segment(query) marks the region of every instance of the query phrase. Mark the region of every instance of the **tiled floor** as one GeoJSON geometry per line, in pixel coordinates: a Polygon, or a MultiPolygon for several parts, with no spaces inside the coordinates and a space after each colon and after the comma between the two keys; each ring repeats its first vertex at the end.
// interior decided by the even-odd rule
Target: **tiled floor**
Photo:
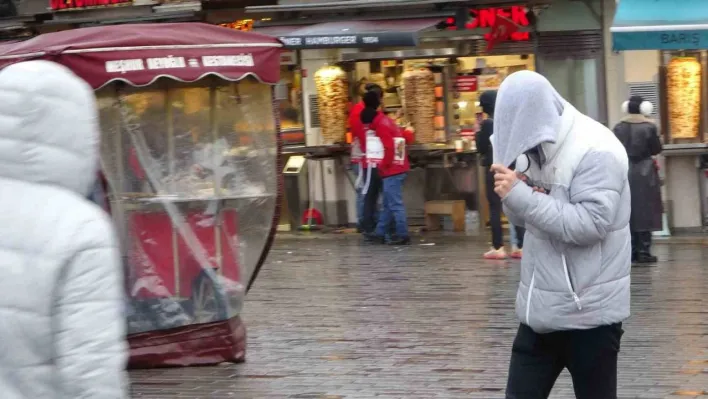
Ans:
{"type": "MultiPolygon", "coordinates": [[[[247,399],[296,398],[305,399],[328,398],[503,398],[510,347],[517,325],[513,310],[519,263],[479,260],[485,246],[477,239],[458,237],[434,238],[407,248],[375,247],[361,244],[356,236],[314,236],[318,239],[285,237],[279,240],[248,298],[243,316],[249,331],[248,360],[244,365],[131,372],[134,398],[242,398],[247,399]]],[[[708,398],[708,247],[695,245],[656,245],[661,262],[655,267],[633,268],[633,317],[626,322],[620,362],[620,398],[708,398]]],[[[574,398],[568,374],[561,375],[551,399],[574,398]]]]}

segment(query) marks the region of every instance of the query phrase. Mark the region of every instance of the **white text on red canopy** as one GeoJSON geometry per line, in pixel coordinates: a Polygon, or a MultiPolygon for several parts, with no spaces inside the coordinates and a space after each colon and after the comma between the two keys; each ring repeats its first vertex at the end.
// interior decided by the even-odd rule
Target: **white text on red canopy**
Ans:
{"type": "Polygon", "coordinates": [[[191,68],[208,67],[214,68],[223,67],[253,67],[255,64],[252,54],[241,54],[237,55],[220,55],[196,57],[176,57],[172,56],[164,57],[126,59],[105,61],[105,70],[109,73],[126,73],[135,71],[191,68]]]}

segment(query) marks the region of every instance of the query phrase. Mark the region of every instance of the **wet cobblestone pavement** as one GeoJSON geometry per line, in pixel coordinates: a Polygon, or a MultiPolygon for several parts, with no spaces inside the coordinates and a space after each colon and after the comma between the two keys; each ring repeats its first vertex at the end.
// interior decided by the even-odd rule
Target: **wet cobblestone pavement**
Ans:
{"type": "MultiPolygon", "coordinates": [[[[486,245],[477,240],[460,237],[432,238],[407,248],[375,247],[361,244],[356,236],[315,236],[307,238],[280,238],[248,298],[243,316],[249,332],[247,364],[218,367],[131,371],[134,398],[258,398],[341,399],[398,398],[503,398],[511,343],[517,327],[513,306],[518,278],[518,262],[483,261],[479,258],[486,245]]],[[[671,244],[654,246],[661,263],[653,267],[633,267],[632,284],[632,318],[626,322],[620,357],[619,398],[708,398],[708,246],[671,244]]],[[[569,375],[563,372],[552,394],[553,399],[574,398],[569,375]]]]}

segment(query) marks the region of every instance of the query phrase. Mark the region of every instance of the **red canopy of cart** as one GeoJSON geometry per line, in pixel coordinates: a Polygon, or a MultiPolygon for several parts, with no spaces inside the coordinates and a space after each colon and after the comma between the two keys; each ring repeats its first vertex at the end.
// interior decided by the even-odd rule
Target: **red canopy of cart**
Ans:
{"type": "Polygon", "coordinates": [[[251,76],[265,83],[274,84],[279,81],[279,64],[282,45],[276,38],[253,32],[244,32],[204,23],[167,23],[163,24],[133,24],[93,27],[43,34],[28,40],[0,45],[0,68],[19,62],[36,59],[48,60],[63,64],[85,80],[95,89],[114,81],[122,81],[133,86],[146,86],[163,77],[185,82],[192,82],[209,75],[214,75],[227,80],[236,81],[251,76]]]}

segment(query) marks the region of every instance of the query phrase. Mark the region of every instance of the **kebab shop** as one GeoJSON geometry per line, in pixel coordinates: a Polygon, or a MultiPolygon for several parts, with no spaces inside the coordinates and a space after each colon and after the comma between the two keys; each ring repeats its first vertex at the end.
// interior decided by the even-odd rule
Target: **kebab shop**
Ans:
{"type": "MultiPolygon", "coordinates": [[[[344,169],[351,136],[347,124],[348,107],[360,100],[361,89],[369,82],[383,87],[383,109],[402,126],[411,125],[415,132],[415,143],[407,147],[413,167],[406,184],[405,201],[413,223],[424,223],[427,204],[437,201],[464,203],[463,210],[479,212],[479,220],[486,220],[487,212],[482,168],[478,166],[474,135],[485,116],[478,101],[483,91],[497,89],[507,76],[517,71],[532,70],[546,75],[565,97],[577,104],[579,109],[602,122],[604,116],[604,89],[600,88],[603,53],[602,24],[588,16],[589,12],[581,2],[557,0],[551,6],[519,5],[492,7],[456,7],[445,16],[397,15],[397,19],[386,19],[361,12],[350,20],[334,19],[328,22],[324,12],[312,17],[313,24],[302,14],[296,21],[276,18],[254,25],[254,31],[276,37],[298,56],[297,69],[301,77],[302,110],[306,144],[285,149],[290,154],[317,161],[308,162],[308,188],[303,189],[310,201],[300,198],[292,203],[308,203],[301,207],[321,210],[325,225],[345,225],[355,223],[354,191],[342,190],[351,178],[344,169]]],[[[287,11],[285,6],[271,6],[270,11],[287,11]]],[[[262,7],[248,7],[246,11],[264,11],[262,7]]]]}

